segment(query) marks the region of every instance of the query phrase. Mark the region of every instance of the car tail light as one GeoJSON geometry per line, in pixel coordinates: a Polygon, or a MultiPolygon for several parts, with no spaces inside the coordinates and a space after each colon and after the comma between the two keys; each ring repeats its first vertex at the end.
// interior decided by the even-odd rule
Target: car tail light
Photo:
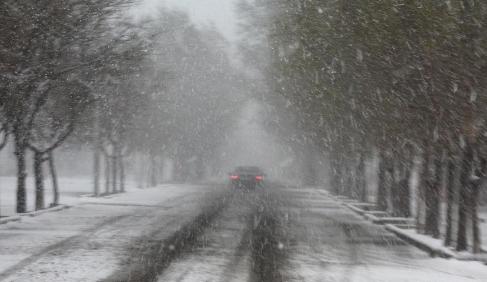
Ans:
{"type": "Polygon", "coordinates": [[[238,180],[240,178],[239,175],[231,175],[230,178],[232,180],[238,180]]]}
{"type": "Polygon", "coordinates": [[[263,180],[263,176],[257,176],[254,178],[258,181],[262,181],[263,180]]]}

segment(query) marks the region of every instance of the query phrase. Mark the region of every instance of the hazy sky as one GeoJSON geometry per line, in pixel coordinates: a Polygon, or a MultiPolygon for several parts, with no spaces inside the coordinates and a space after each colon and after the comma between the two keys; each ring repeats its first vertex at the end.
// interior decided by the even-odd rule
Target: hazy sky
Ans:
{"type": "Polygon", "coordinates": [[[233,131],[226,140],[220,150],[221,168],[225,174],[237,166],[247,165],[255,165],[261,167],[270,176],[288,180],[291,176],[288,171],[300,171],[293,166],[295,156],[262,126],[263,110],[264,110],[259,101],[251,100],[242,106],[239,120],[233,131]]]}
{"type": "Polygon", "coordinates": [[[236,0],[146,0],[145,8],[150,11],[151,7],[164,4],[170,7],[177,7],[186,11],[196,23],[203,24],[213,22],[228,39],[231,40],[235,39],[236,29],[236,21],[237,21],[234,7],[235,7],[236,0]]]}

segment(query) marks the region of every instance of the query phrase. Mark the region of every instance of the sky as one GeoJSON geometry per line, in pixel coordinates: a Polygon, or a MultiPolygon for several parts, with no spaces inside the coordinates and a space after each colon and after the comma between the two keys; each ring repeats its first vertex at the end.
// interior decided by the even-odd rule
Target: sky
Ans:
{"type": "Polygon", "coordinates": [[[150,11],[153,7],[157,7],[159,5],[165,5],[172,7],[179,8],[188,12],[193,21],[198,24],[203,24],[214,23],[215,25],[228,40],[233,41],[236,39],[237,27],[237,16],[235,12],[235,8],[236,0],[145,0],[144,9],[150,11]]]}

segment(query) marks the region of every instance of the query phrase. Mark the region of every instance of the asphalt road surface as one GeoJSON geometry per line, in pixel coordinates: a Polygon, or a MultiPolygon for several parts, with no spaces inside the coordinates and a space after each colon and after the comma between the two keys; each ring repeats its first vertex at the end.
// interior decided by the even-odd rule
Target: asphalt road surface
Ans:
{"type": "MultiPolygon", "coordinates": [[[[164,281],[203,282],[207,281],[224,282],[347,281],[487,281],[487,266],[474,262],[463,262],[430,257],[425,253],[405,243],[381,227],[367,222],[333,200],[325,190],[281,185],[269,185],[256,191],[234,191],[222,186],[193,187],[180,195],[155,205],[137,205],[123,215],[109,218],[75,236],[68,238],[29,257],[0,274],[0,281],[68,281],[141,282],[164,281]]],[[[105,206],[90,204],[89,209],[129,209],[119,204],[105,206]]]]}
{"type": "Polygon", "coordinates": [[[235,281],[258,282],[303,281],[487,281],[484,270],[477,271],[478,264],[470,271],[463,266],[464,262],[431,258],[425,253],[405,243],[381,227],[366,222],[330,198],[326,191],[274,185],[257,191],[224,192],[209,202],[198,217],[184,226],[170,238],[158,241],[154,238],[140,244],[128,265],[105,281],[187,281],[235,281]]]}

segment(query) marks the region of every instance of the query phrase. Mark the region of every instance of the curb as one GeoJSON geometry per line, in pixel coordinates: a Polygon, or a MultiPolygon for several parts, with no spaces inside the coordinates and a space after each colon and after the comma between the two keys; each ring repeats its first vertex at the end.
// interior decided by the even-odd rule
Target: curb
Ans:
{"type": "Polygon", "coordinates": [[[345,206],[350,209],[354,212],[363,217],[367,220],[375,224],[382,225],[389,224],[412,225],[414,220],[412,218],[396,217],[387,216],[387,213],[382,211],[369,210],[361,209],[360,206],[366,207],[370,207],[374,206],[373,204],[363,203],[359,203],[355,204],[351,203],[344,203],[345,206]]]}
{"type": "Polygon", "coordinates": [[[21,221],[22,217],[35,217],[41,215],[45,213],[55,212],[70,208],[72,206],[64,205],[60,205],[53,207],[35,211],[25,213],[21,213],[17,215],[5,217],[6,218],[0,218],[0,224],[5,224],[9,222],[12,222],[21,221]]]}
{"type": "Polygon", "coordinates": [[[348,202],[342,202],[345,206],[357,214],[361,216],[366,220],[374,224],[384,226],[386,230],[394,234],[399,238],[423,251],[427,252],[431,257],[450,258],[456,257],[454,253],[448,250],[433,247],[417,239],[410,236],[400,228],[393,224],[399,224],[406,225],[410,224],[411,219],[406,218],[402,218],[386,217],[382,218],[374,215],[376,212],[365,210],[360,208],[359,206],[370,206],[370,204],[363,203],[359,203],[357,206],[352,203],[348,202]]]}
{"type": "Polygon", "coordinates": [[[345,204],[346,207],[350,209],[354,212],[362,216],[364,215],[365,211],[356,207],[353,205],[349,204],[345,204]]]}
{"type": "Polygon", "coordinates": [[[10,216],[2,218],[0,218],[0,224],[5,224],[9,222],[21,221],[21,217],[17,215],[15,216],[10,216]]]}
{"type": "Polygon", "coordinates": [[[433,246],[425,242],[419,238],[416,238],[404,231],[415,227],[413,219],[409,218],[387,217],[375,216],[384,213],[379,211],[372,211],[360,208],[365,207],[373,206],[373,204],[354,202],[349,199],[344,200],[343,196],[336,197],[336,195],[333,200],[340,201],[342,205],[348,208],[355,213],[371,223],[378,225],[382,225],[385,229],[404,241],[427,253],[432,257],[437,257],[446,259],[450,259],[452,258],[463,261],[476,261],[487,265],[487,252],[483,249],[481,254],[467,254],[457,253],[444,246],[433,246]],[[401,228],[402,225],[406,228],[401,228]]]}
{"type": "Polygon", "coordinates": [[[18,214],[21,216],[26,216],[35,217],[45,213],[54,212],[60,211],[65,209],[70,208],[70,206],[64,205],[59,205],[54,207],[53,207],[35,211],[24,213],[18,214]]]}
{"type": "Polygon", "coordinates": [[[399,228],[391,224],[386,224],[385,229],[393,233],[401,239],[428,253],[429,253],[431,257],[450,258],[454,258],[457,256],[453,252],[442,248],[442,247],[438,248],[427,244],[420,240],[410,236],[405,232],[399,228]]]}
{"type": "Polygon", "coordinates": [[[364,215],[365,218],[375,224],[383,225],[392,224],[408,225],[412,225],[414,224],[414,220],[410,218],[398,217],[378,217],[372,214],[365,212],[364,215]]]}
{"type": "Polygon", "coordinates": [[[475,261],[480,262],[486,265],[487,265],[487,255],[486,253],[483,253],[479,254],[464,254],[458,255],[455,257],[457,260],[464,261],[475,261]]]}

